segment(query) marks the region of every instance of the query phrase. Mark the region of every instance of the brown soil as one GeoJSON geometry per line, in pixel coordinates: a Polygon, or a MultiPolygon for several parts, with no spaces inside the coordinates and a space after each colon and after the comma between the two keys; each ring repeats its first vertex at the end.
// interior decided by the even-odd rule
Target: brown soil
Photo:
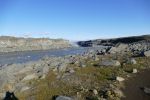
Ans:
{"type": "Polygon", "coordinates": [[[134,76],[130,78],[126,81],[125,80],[124,86],[125,84],[125,88],[122,89],[123,92],[126,97],[121,99],[124,100],[150,100],[150,95],[145,94],[143,90],[140,88],[145,87],[146,87],[150,88],[150,69],[146,69],[148,70],[144,70],[139,73],[138,73],[134,76]]]}

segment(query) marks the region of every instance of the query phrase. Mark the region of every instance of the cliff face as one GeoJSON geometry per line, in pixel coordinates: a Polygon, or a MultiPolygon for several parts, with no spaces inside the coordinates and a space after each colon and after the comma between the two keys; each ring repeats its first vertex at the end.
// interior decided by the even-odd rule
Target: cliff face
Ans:
{"type": "Polygon", "coordinates": [[[68,40],[59,39],[55,39],[41,38],[19,38],[13,37],[3,36],[1,37],[0,38],[0,52],[6,52],[21,51],[36,50],[42,50],[55,49],[64,48],[71,47],[71,45],[68,40]]]}

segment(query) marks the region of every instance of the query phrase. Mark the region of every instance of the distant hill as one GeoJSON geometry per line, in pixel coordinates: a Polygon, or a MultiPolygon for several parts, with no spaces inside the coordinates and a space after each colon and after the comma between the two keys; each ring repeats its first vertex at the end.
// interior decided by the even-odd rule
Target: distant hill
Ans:
{"type": "Polygon", "coordinates": [[[86,47],[99,46],[100,45],[111,46],[115,45],[119,43],[123,43],[128,44],[141,41],[150,41],[150,35],[141,35],[143,36],[138,36],[124,37],[119,38],[107,39],[100,39],[85,41],[80,41],[77,43],[79,46],[86,47]]]}

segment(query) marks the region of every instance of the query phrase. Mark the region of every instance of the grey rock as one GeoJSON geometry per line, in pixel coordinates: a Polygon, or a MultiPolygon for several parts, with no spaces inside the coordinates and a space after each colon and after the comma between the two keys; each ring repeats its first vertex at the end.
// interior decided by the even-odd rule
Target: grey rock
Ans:
{"type": "Polygon", "coordinates": [[[94,95],[98,95],[98,91],[95,89],[94,88],[93,93],[94,95]]]}
{"type": "Polygon", "coordinates": [[[145,51],[144,54],[146,57],[150,57],[150,49],[149,51],[145,51]]]}
{"type": "Polygon", "coordinates": [[[70,68],[69,73],[74,73],[75,72],[72,68],[71,70],[70,68]]]}
{"type": "Polygon", "coordinates": [[[115,60],[104,60],[106,61],[102,61],[100,64],[100,65],[107,66],[120,66],[121,65],[119,61],[115,60]]]}
{"type": "Polygon", "coordinates": [[[144,91],[146,94],[150,94],[150,88],[144,87],[144,91]]]}
{"type": "Polygon", "coordinates": [[[134,74],[138,72],[137,69],[133,69],[133,72],[131,73],[135,73],[134,74]]]}
{"type": "Polygon", "coordinates": [[[109,50],[109,53],[114,54],[112,53],[117,53],[127,51],[128,45],[126,44],[124,44],[120,43],[122,44],[117,45],[119,46],[113,47],[109,50]]]}
{"type": "Polygon", "coordinates": [[[55,99],[58,100],[75,100],[71,98],[66,96],[59,96],[55,99]]]}

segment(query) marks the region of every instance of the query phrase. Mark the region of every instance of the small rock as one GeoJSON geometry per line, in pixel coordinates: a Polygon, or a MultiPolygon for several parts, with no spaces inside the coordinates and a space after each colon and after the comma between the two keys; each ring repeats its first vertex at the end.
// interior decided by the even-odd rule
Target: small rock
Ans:
{"type": "Polygon", "coordinates": [[[133,72],[131,73],[135,73],[134,74],[138,72],[137,69],[133,69],[133,72]]]}
{"type": "Polygon", "coordinates": [[[74,73],[75,72],[72,68],[71,70],[70,68],[69,73],[74,73]]]}
{"type": "Polygon", "coordinates": [[[93,91],[94,96],[95,95],[99,94],[98,93],[98,92],[95,88],[93,91]]]}
{"type": "Polygon", "coordinates": [[[146,94],[150,94],[150,88],[144,87],[144,91],[146,94]]]}
{"type": "Polygon", "coordinates": [[[66,96],[58,96],[58,98],[57,96],[55,100],[75,100],[71,98],[66,96]]]}
{"type": "Polygon", "coordinates": [[[22,87],[21,92],[23,92],[30,89],[30,87],[26,86],[24,87],[22,87]]]}
{"type": "Polygon", "coordinates": [[[124,78],[120,77],[117,76],[116,79],[117,81],[121,82],[125,80],[124,78]]]}
{"type": "Polygon", "coordinates": [[[144,54],[147,58],[148,57],[150,56],[150,49],[149,51],[145,51],[144,54]]]}

